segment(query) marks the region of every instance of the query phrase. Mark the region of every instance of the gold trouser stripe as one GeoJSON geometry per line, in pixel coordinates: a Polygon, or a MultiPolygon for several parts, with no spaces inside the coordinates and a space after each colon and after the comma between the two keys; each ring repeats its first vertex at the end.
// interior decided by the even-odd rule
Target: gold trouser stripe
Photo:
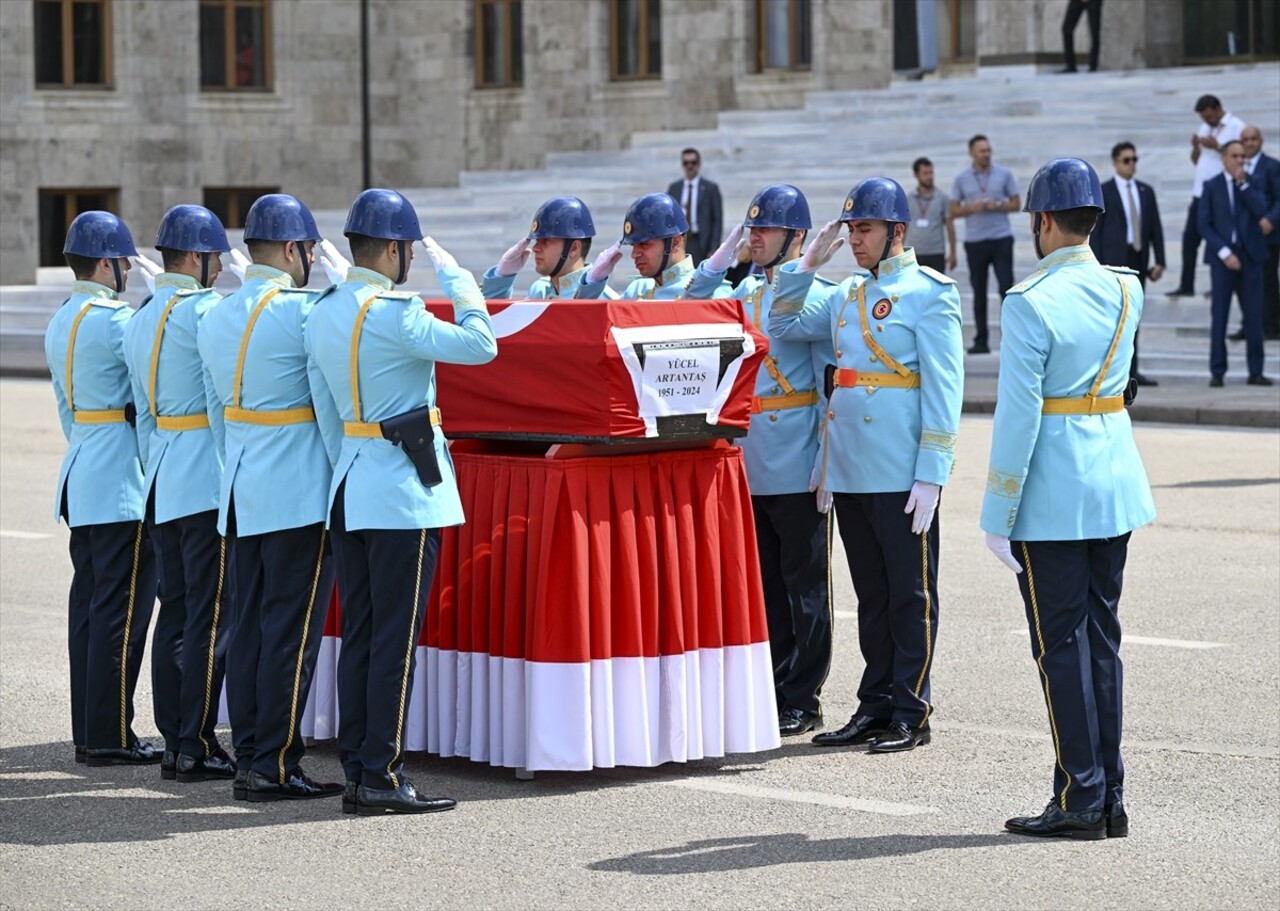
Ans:
{"type": "Polygon", "coordinates": [[[920,374],[908,372],[905,376],[894,373],[874,372],[862,371],[849,368],[840,368],[835,372],[834,381],[835,386],[842,388],[862,386],[867,387],[900,388],[920,388],[921,384],[920,374]]]}
{"type": "Polygon", "coordinates": [[[74,423],[85,424],[95,424],[126,423],[125,409],[110,409],[108,410],[77,410],[73,411],[74,423]]]}
{"type": "Polygon", "coordinates": [[[401,686],[395,743],[395,750],[386,770],[394,789],[399,787],[398,776],[392,772],[392,768],[400,757],[407,696],[407,688],[409,682],[413,648],[416,644],[415,630],[417,614],[419,609],[420,593],[427,530],[423,528],[420,532],[420,539],[413,598],[413,604],[401,686]]]}
{"type": "Polygon", "coordinates": [[[189,415],[171,416],[155,415],[157,429],[168,431],[186,431],[210,428],[210,423],[207,413],[198,413],[189,415]]]}
{"type": "Polygon", "coordinates": [[[281,426],[316,422],[316,416],[312,406],[277,410],[254,410],[231,406],[226,406],[224,413],[225,420],[241,423],[263,426],[281,426]]]}
{"type": "Polygon", "coordinates": [[[1060,810],[1067,812],[1067,794],[1072,780],[1062,761],[1060,740],[1051,699],[1049,678],[1044,668],[1043,661],[1046,651],[1041,625],[1034,576],[1026,542],[1020,542],[1023,556],[1036,636],[1040,651],[1036,661],[1041,677],[1049,718],[1057,765],[1064,775],[1066,782],[1059,798],[1060,810]]]}
{"type": "Polygon", "coordinates": [[[212,754],[203,734],[211,708],[217,637],[220,615],[220,609],[224,586],[226,559],[226,537],[219,536],[219,560],[218,573],[208,647],[206,671],[206,686],[203,707],[199,724],[197,730],[206,758],[212,754]]]}
{"type": "Polygon", "coordinates": [[[1098,397],[1086,395],[1074,397],[1047,398],[1043,400],[1042,415],[1082,415],[1116,413],[1124,410],[1124,396],[1098,397]]]}
{"type": "MultiPolygon", "coordinates": [[[[928,675],[932,656],[932,626],[931,609],[932,605],[929,581],[928,540],[928,530],[920,535],[921,547],[922,585],[924,593],[924,613],[926,640],[926,655],[915,688],[915,695],[918,699],[923,689],[923,684],[928,675]]],[[[928,722],[932,709],[931,705],[927,701],[925,713],[918,727],[923,728],[928,722]]]]}
{"type": "MultiPolygon", "coordinates": [[[[370,438],[383,438],[383,433],[380,422],[367,422],[353,421],[344,423],[344,434],[349,437],[370,438]]],[[[442,422],[442,411],[438,408],[431,408],[430,417],[432,426],[439,426],[442,422]]]]}
{"type": "Polygon", "coordinates": [[[120,727],[121,749],[129,749],[127,711],[129,701],[127,689],[129,641],[131,632],[132,618],[136,597],[140,555],[143,531],[143,524],[140,520],[137,526],[134,546],[124,630],[123,635],[120,671],[120,727]]]}
{"type": "Polygon", "coordinates": [[[290,707],[290,717],[286,740],[278,755],[279,784],[285,784],[285,755],[293,742],[297,729],[297,715],[300,690],[300,680],[303,667],[307,641],[324,560],[324,548],[327,531],[322,528],[314,574],[304,619],[295,668],[295,676],[290,707]]]}
{"type": "Polygon", "coordinates": [[[148,387],[149,408],[152,415],[158,417],[158,407],[156,399],[156,388],[159,359],[166,322],[172,310],[181,298],[178,294],[174,292],[159,319],[153,343],[153,348],[150,363],[148,387]]]}
{"type": "MultiPolygon", "coordinates": [[[[75,414],[73,391],[73,366],[75,343],[80,324],[92,305],[92,299],[85,303],[74,319],[69,332],[66,361],[65,388],[65,393],[67,401],[67,408],[75,414]]],[[[105,423],[109,421],[95,421],[91,420],[81,421],[77,418],[78,423],[105,423]]],[[[88,411],[80,413],[88,415],[105,413],[88,411]]],[[[123,411],[119,420],[123,421],[123,411]]]]}
{"type": "Polygon", "coordinates": [[[805,392],[792,392],[784,395],[759,397],[753,396],[751,402],[751,413],[759,413],[813,406],[818,403],[818,394],[816,389],[805,392]]]}

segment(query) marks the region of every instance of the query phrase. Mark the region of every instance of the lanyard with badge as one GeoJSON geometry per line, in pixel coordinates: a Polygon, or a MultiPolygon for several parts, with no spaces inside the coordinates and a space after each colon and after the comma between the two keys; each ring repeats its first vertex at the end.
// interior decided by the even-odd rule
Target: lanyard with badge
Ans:
{"type": "Polygon", "coordinates": [[[927,228],[930,222],[927,216],[928,210],[933,201],[934,196],[923,197],[918,195],[918,216],[915,222],[915,226],[919,228],[927,228]]]}

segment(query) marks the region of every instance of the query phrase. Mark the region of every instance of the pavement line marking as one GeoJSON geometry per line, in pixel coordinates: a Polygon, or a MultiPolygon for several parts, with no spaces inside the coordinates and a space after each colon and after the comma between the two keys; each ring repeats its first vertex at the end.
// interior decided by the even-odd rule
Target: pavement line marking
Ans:
{"type": "Polygon", "coordinates": [[[25,540],[34,540],[50,538],[53,535],[45,533],[37,533],[5,529],[0,529],[0,538],[9,538],[25,540]]]}
{"type": "MultiPolygon", "coordinates": [[[[1226,647],[1229,643],[1212,642],[1206,641],[1173,639],[1122,634],[1121,647],[1131,644],[1138,645],[1150,645],[1195,650],[1202,650],[1226,647]]],[[[1010,635],[1028,636],[1027,630],[1011,630],[1010,635]]]]}
{"type": "Polygon", "coordinates": [[[15,780],[26,781],[49,780],[80,780],[82,776],[54,770],[38,771],[33,770],[28,772],[18,771],[0,773],[0,780],[15,780]]]}
{"type": "Polygon", "coordinates": [[[682,779],[658,782],[667,786],[718,794],[793,802],[893,816],[907,816],[934,813],[936,809],[931,807],[900,803],[855,798],[834,794],[754,786],[722,781],[699,779],[682,779]]]}
{"type": "Polygon", "coordinates": [[[84,791],[8,797],[0,797],[0,802],[9,802],[74,798],[116,798],[139,799],[181,799],[176,795],[144,788],[123,788],[121,789],[94,789],[84,791]]]}
{"type": "Polygon", "coordinates": [[[236,814],[256,815],[257,811],[245,807],[221,805],[221,806],[183,808],[166,810],[162,812],[170,814],[206,815],[214,815],[218,816],[236,814]]]}
{"type": "MultiPolygon", "coordinates": [[[[1280,759],[1280,748],[1231,744],[1227,745],[1176,741],[1123,739],[1122,750],[1183,752],[1231,758],[1252,758],[1272,760],[1280,759]]],[[[1049,742],[1052,738],[1047,729],[1043,732],[956,722],[931,721],[931,725],[935,730],[1004,738],[1013,737],[1021,739],[1049,742]]]]}

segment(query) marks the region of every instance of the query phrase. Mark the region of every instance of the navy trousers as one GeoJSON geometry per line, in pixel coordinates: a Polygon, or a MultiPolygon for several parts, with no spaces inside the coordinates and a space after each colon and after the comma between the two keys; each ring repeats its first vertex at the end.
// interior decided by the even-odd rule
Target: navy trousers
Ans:
{"type": "Polygon", "coordinates": [[[1054,802],[1064,811],[1091,811],[1122,800],[1124,771],[1120,748],[1122,728],[1123,667],[1119,654],[1121,635],[1118,610],[1130,534],[1114,538],[1079,541],[1013,542],[1012,550],[1024,571],[1017,576],[1031,632],[1031,644],[1046,702],[1055,755],[1054,802]]]}
{"type": "Polygon", "coordinates": [[[144,522],[134,521],[71,527],[69,549],[74,571],[69,600],[69,640],[73,744],[91,749],[129,749],[137,739],[131,727],[134,715],[133,698],[141,665],[156,592],[154,555],[144,522]]]}
{"type": "Polygon", "coordinates": [[[1013,285],[1013,261],[1014,237],[1001,238],[964,243],[972,288],[975,325],[974,345],[985,346],[989,344],[989,326],[987,301],[988,271],[993,268],[996,275],[1000,301],[1013,285]]]}
{"type": "Polygon", "coordinates": [[[817,511],[813,493],[752,496],[752,503],[767,616],[775,687],[779,708],[791,707],[808,712],[821,712],[821,690],[830,668],[832,652],[832,628],[830,592],[830,516],[817,511]]]}
{"type": "Polygon", "coordinates": [[[344,502],[346,488],[342,485],[335,496],[330,525],[332,530],[342,611],[342,648],[338,664],[339,752],[347,780],[374,789],[388,789],[400,786],[409,699],[415,667],[417,645],[442,538],[439,529],[386,530],[376,529],[346,530],[344,502]]]}
{"type": "Polygon", "coordinates": [[[1193,197],[1189,205],[1182,238],[1181,278],[1177,290],[1189,294],[1193,293],[1198,250],[1202,240],[1198,227],[1198,219],[1199,197],[1193,197]]]}
{"type": "Polygon", "coordinates": [[[899,721],[916,728],[924,727],[932,713],[930,673],[939,617],[937,574],[939,551],[940,508],[926,536],[911,533],[911,516],[903,512],[909,493],[833,494],[834,507],[858,602],[859,639],[865,667],[859,690],[859,713],[881,719],[899,721]]]}
{"type": "Polygon", "coordinates": [[[1249,375],[1258,375],[1263,372],[1264,350],[1264,337],[1262,319],[1263,268],[1261,263],[1250,261],[1239,255],[1243,268],[1239,270],[1230,270],[1216,258],[1210,265],[1212,281],[1212,302],[1210,356],[1210,374],[1215,377],[1224,375],[1228,368],[1226,335],[1232,295],[1238,296],[1243,314],[1243,327],[1246,338],[1246,361],[1249,375]]]}
{"type": "Polygon", "coordinates": [[[237,765],[240,771],[252,770],[280,784],[297,768],[304,753],[300,725],[321,642],[333,580],[328,537],[322,523],[236,538],[237,592],[234,627],[227,657],[227,698],[237,765]]]}
{"type": "Polygon", "coordinates": [[[167,751],[205,759],[219,745],[215,733],[235,591],[234,543],[218,533],[216,509],[150,526],[157,558],[159,611],[152,639],[152,677],[155,718],[167,751]]]}

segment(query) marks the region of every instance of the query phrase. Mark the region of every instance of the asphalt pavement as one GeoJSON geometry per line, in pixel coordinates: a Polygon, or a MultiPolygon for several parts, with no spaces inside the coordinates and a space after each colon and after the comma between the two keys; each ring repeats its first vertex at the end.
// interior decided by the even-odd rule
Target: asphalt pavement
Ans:
{"type": "MultiPolygon", "coordinates": [[[[771,752],[644,769],[538,774],[532,782],[471,762],[411,753],[406,769],[421,787],[462,801],[452,813],[413,818],[344,818],[335,800],[255,805],[231,802],[228,784],[162,782],[156,767],[90,769],[71,762],[66,651],[67,531],[53,521],[53,490],[63,449],[48,382],[0,380],[0,908],[687,908],[1261,908],[1280,900],[1280,432],[1141,424],[1136,434],[1155,489],[1158,519],[1133,537],[1121,614],[1125,635],[1127,800],[1131,837],[1090,843],[1036,841],[1002,833],[1006,816],[1038,812],[1050,798],[1053,752],[1015,579],[985,551],[976,521],[985,479],[991,419],[977,414],[963,420],[956,469],[942,504],[941,614],[933,677],[934,742],[909,754],[873,756],[860,749],[824,751],[796,739],[771,752]]],[[[848,571],[835,566],[836,659],[824,694],[828,727],[841,725],[852,711],[861,664],[848,571]]],[[[334,746],[321,742],[304,761],[314,778],[342,778],[334,746]]],[[[139,733],[154,736],[146,672],[136,697],[139,733]]]]}

